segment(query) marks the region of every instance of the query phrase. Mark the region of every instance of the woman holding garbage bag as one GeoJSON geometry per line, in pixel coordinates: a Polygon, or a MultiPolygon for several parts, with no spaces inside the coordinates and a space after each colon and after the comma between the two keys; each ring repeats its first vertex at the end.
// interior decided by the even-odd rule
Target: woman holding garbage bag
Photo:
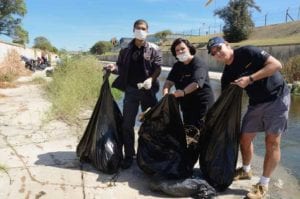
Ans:
{"type": "Polygon", "coordinates": [[[183,120],[185,125],[193,125],[199,128],[201,128],[203,124],[203,118],[207,111],[209,107],[213,104],[214,100],[214,96],[210,84],[208,73],[209,68],[199,57],[195,56],[196,50],[187,39],[177,38],[173,43],[171,47],[171,51],[174,57],[178,60],[173,66],[164,84],[163,89],[163,96],[170,92],[170,89],[174,84],[176,89],[173,93],[175,97],[179,99],[182,113],[183,115],[183,120]]]}
{"type": "MultiPolygon", "coordinates": [[[[163,89],[163,96],[169,93],[171,87],[175,85],[176,90],[173,93],[175,97],[179,100],[181,109],[183,116],[184,125],[192,125],[200,129],[202,128],[203,124],[203,119],[208,110],[214,102],[214,96],[211,87],[208,74],[209,67],[202,61],[199,57],[195,56],[196,50],[194,46],[187,40],[182,38],[178,38],[172,43],[171,50],[174,57],[178,60],[173,66],[164,84],[163,89]]],[[[191,160],[193,164],[197,161],[197,156],[195,160],[191,160]]]]}

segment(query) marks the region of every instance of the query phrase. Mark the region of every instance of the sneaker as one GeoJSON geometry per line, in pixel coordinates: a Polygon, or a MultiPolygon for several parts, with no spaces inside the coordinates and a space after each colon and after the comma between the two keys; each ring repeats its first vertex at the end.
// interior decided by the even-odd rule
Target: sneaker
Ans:
{"type": "Polygon", "coordinates": [[[131,157],[124,157],[126,158],[122,161],[121,166],[122,169],[126,169],[130,168],[133,162],[133,158],[131,157]]]}
{"type": "Polygon", "coordinates": [[[259,183],[255,185],[253,185],[252,190],[248,193],[247,194],[247,198],[250,199],[261,199],[265,197],[268,190],[268,186],[262,185],[259,183]]]}
{"type": "Polygon", "coordinates": [[[243,168],[241,167],[237,169],[236,169],[234,177],[234,180],[250,180],[253,174],[252,175],[252,170],[248,171],[250,172],[245,172],[243,168]]]}

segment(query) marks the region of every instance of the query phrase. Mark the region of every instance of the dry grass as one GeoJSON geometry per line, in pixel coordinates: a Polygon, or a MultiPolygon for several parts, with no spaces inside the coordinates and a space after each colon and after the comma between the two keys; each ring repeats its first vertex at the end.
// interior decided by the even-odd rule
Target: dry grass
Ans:
{"type": "MultiPolygon", "coordinates": [[[[253,45],[259,46],[270,45],[276,45],[293,44],[300,43],[300,21],[294,21],[296,22],[291,22],[283,24],[279,24],[262,27],[255,28],[248,40],[243,41],[238,43],[231,43],[232,46],[253,45]]],[[[223,35],[218,35],[214,35],[196,36],[187,37],[187,39],[197,47],[204,47],[209,39],[210,38],[216,36],[221,36],[223,35]]],[[[162,46],[162,50],[169,50],[172,41],[166,41],[162,46]]]]}
{"type": "MultiPolygon", "coordinates": [[[[256,40],[272,38],[274,39],[279,38],[287,38],[295,36],[300,36],[300,21],[295,21],[297,22],[291,22],[283,24],[269,25],[271,26],[261,27],[255,28],[251,35],[250,36],[249,40],[256,40]]],[[[299,39],[298,42],[300,42],[299,39]]]]}
{"type": "Polygon", "coordinates": [[[20,59],[20,54],[15,50],[9,50],[6,55],[2,63],[0,63],[0,82],[2,82],[2,86],[11,86],[10,82],[14,81],[19,75],[24,75],[28,74],[28,71],[25,69],[24,64],[20,59]]]}
{"type": "Polygon", "coordinates": [[[292,83],[296,81],[300,81],[300,55],[296,55],[298,56],[291,57],[288,61],[284,66],[282,70],[283,75],[284,75],[286,80],[290,83],[292,83]]]}
{"type": "Polygon", "coordinates": [[[16,84],[17,83],[5,81],[0,81],[0,88],[13,88],[17,87],[16,84]]]}

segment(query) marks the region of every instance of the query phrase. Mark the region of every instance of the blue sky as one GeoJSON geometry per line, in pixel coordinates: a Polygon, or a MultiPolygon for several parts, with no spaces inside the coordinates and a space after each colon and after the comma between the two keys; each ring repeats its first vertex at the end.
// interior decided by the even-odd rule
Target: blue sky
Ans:
{"type": "MultiPolygon", "coordinates": [[[[23,19],[22,25],[29,33],[30,42],[27,46],[32,46],[34,38],[41,36],[46,37],[53,45],[59,49],[63,48],[69,50],[87,50],[98,41],[103,40],[109,40],[115,36],[118,40],[122,37],[132,37],[132,27],[133,23],[136,19],[143,18],[149,22],[149,32],[154,33],[159,31],[168,29],[174,32],[194,32],[208,31],[208,27],[218,29],[223,22],[217,17],[212,15],[214,10],[225,6],[229,0],[216,0],[207,7],[204,6],[207,0],[25,0],[27,9],[27,13],[23,19]]],[[[261,26],[264,22],[264,15],[268,12],[268,22],[274,21],[283,22],[285,19],[285,10],[289,8],[293,18],[299,19],[300,0],[291,0],[269,1],[257,0],[256,4],[261,7],[262,13],[253,12],[253,19],[261,26]]]]}

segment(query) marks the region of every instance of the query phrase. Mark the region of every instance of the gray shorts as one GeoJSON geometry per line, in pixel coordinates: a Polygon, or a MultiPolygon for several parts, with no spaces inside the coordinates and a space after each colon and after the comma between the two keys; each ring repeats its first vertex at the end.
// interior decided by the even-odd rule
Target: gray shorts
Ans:
{"type": "Polygon", "coordinates": [[[275,101],[263,103],[252,106],[249,105],[246,113],[243,119],[242,126],[242,133],[253,133],[260,132],[273,133],[277,134],[284,133],[287,129],[288,115],[290,104],[290,93],[288,92],[282,96],[276,99],[275,101]]]}

